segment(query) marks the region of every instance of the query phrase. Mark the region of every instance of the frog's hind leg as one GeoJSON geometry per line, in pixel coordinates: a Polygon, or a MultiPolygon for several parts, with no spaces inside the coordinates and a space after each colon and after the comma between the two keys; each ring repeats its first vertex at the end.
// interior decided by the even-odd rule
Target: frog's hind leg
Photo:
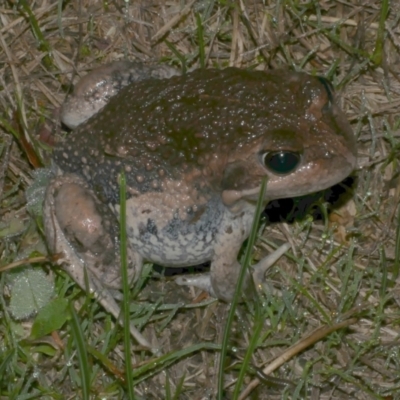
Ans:
{"type": "MultiPolygon", "coordinates": [[[[118,226],[117,221],[109,209],[99,211],[99,206],[104,207],[98,201],[82,179],[74,175],[67,175],[53,179],[47,188],[43,210],[45,231],[50,250],[54,253],[63,254],[58,262],[83,290],[89,290],[107,311],[120,321],[121,309],[107,287],[112,286],[117,287],[119,274],[119,247],[113,227],[118,226]]],[[[131,335],[141,345],[156,353],[149,343],[131,323],[130,329],[131,335]]]]}
{"type": "Polygon", "coordinates": [[[114,96],[126,86],[142,80],[151,78],[160,79],[164,79],[181,74],[179,70],[166,65],[149,65],[139,62],[121,61],[117,61],[112,63],[103,65],[95,69],[82,78],[75,87],[74,92],[68,96],[61,108],[61,119],[63,123],[72,129],[81,124],[98,112],[109,102],[110,98],[114,96]]]}

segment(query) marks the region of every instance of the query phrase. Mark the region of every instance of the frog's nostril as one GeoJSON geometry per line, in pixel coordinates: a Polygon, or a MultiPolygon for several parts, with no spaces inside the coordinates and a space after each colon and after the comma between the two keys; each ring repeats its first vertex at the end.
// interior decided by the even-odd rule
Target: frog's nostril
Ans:
{"type": "Polygon", "coordinates": [[[283,175],[288,174],[292,172],[297,168],[300,163],[301,158],[299,154],[295,152],[289,151],[280,151],[276,152],[267,152],[262,155],[262,160],[265,167],[272,172],[276,174],[283,175]]]}

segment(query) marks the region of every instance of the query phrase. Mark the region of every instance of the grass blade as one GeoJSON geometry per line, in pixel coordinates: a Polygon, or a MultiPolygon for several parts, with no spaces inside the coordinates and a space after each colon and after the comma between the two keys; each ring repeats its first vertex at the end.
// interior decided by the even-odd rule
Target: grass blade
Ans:
{"type": "Polygon", "coordinates": [[[82,395],[82,400],[89,400],[90,390],[90,378],[91,372],[89,364],[88,355],[86,349],[86,344],[84,339],[84,335],[80,325],[80,322],[74,308],[73,304],[69,302],[69,309],[71,316],[71,322],[72,334],[76,345],[80,372],[81,377],[82,395]]]}
{"type": "Polygon", "coordinates": [[[257,203],[251,230],[246,249],[244,261],[238,279],[235,291],[235,295],[232,301],[225,326],[222,344],[218,376],[218,392],[217,396],[218,400],[223,400],[223,385],[224,379],[223,379],[225,359],[227,353],[229,338],[231,331],[231,327],[234,319],[235,311],[241,295],[241,290],[246,273],[249,266],[253,250],[253,247],[257,236],[259,220],[263,210],[264,198],[268,179],[264,178],[261,184],[260,191],[257,203]]]}
{"type": "Polygon", "coordinates": [[[123,290],[122,315],[123,322],[124,342],[125,370],[128,394],[128,399],[133,400],[134,398],[133,373],[132,369],[131,350],[130,319],[129,308],[130,304],[129,281],[127,269],[127,249],[126,226],[126,180],[124,172],[121,172],[119,181],[120,187],[120,247],[121,269],[122,286],[123,290]]]}

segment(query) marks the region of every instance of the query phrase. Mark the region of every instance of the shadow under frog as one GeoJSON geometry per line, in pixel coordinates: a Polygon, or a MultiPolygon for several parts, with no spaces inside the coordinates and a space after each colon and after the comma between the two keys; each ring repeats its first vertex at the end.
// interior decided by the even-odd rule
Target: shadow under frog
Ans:
{"type": "MultiPolygon", "coordinates": [[[[303,195],[324,189],[342,180],[355,168],[356,150],[354,135],[344,114],[336,104],[332,87],[325,79],[297,72],[283,71],[251,71],[229,68],[222,70],[197,70],[181,77],[169,68],[146,67],[142,64],[122,62],[99,68],[84,78],[63,106],[62,117],[65,123],[76,128],[54,149],[53,160],[54,177],[47,188],[44,206],[44,221],[47,240],[51,251],[65,254],[61,262],[66,270],[81,287],[85,289],[85,267],[89,277],[89,286],[107,310],[117,317],[120,310],[107,288],[120,288],[119,243],[119,174],[124,171],[127,182],[127,225],[129,268],[131,276],[138,277],[144,260],[168,267],[185,267],[211,261],[210,274],[179,278],[178,283],[199,286],[221,300],[231,301],[240,267],[236,256],[249,234],[262,178],[268,178],[265,205],[271,200],[303,195]]],[[[131,326],[131,332],[141,344],[148,345],[146,341],[131,326]]],[[[253,268],[262,268],[262,261],[253,268]]]]}

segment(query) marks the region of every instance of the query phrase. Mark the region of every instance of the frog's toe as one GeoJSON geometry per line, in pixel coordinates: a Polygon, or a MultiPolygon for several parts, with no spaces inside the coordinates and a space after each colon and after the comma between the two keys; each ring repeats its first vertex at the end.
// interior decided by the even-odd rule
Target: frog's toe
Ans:
{"type": "Polygon", "coordinates": [[[185,286],[193,286],[203,290],[207,292],[213,297],[218,297],[215,292],[212,286],[211,281],[211,276],[208,274],[197,274],[199,275],[182,276],[176,277],[175,281],[178,285],[185,286]]]}
{"type": "Polygon", "coordinates": [[[252,266],[253,274],[253,278],[256,286],[262,285],[261,284],[265,283],[265,274],[268,269],[284,254],[285,254],[287,250],[291,247],[289,243],[285,243],[277,249],[272,253],[261,260],[256,264],[252,266]]]}

